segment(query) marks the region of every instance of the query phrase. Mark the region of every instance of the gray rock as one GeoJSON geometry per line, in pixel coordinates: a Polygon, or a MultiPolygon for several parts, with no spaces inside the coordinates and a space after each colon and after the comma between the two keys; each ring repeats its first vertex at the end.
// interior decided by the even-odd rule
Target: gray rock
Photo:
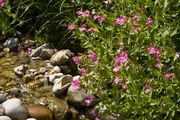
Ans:
{"type": "Polygon", "coordinates": [[[73,55],[73,53],[69,50],[62,50],[57,52],[51,57],[50,62],[52,65],[62,65],[70,61],[70,59],[73,55]]]}
{"type": "Polygon", "coordinates": [[[40,55],[41,58],[46,60],[51,58],[54,53],[55,53],[53,49],[43,49],[40,55]]]}
{"type": "Polygon", "coordinates": [[[19,66],[18,66],[14,68],[14,72],[16,75],[23,76],[25,74],[27,67],[25,65],[21,65],[19,66]]]}
{"type": "Polygon", "coordinates": [[[73,89],[75,88],[71,85],[68,90],[67,93],[67,100],[71,102],[75,107],[85,107],[86,105],[85,101],[86,99],[86,91],[85,90],[80,88],[76,89],[73,89]]]}
{"type": "Polygon", "coordinates": [[[71,72],[72,70],[70,66],[68,65],[64,65],[60,66],[60,67],[62,71],[62,73],[67,74],[71,72]]]}
{"type": "Polygon", "coordinates": [[[60,78],[55,79],[54,81],[54,85],[52,90],[55,95],[55,96],[60,97],[65,94],[66,91],[67,93],[67,90],[71,84],[72,82],[72,76],[70,75],[67,75],[63,76],[60,78]]]}
{"type": "Polygon", "coordinates": [[[0,106],[0,116],[4,115],[5,110],[3,106],[2,105],[1,103],[0,106]]]}
{"type": "Polygon", "coordinates": [[[12,49],[16,48],[18,44],[18,38],[10,38],[6,40],[4,44],[4,46],[9,48],[12,49]]]}
{"type": "Polygon", "coordinates": [[[10,117],[6,116],[0,116],[0,120],[12,120],[10,117]]]}
{"type": "Polygon", "coordinates": [[[63,76],[63,73],[56,73],[48,76],[49,80],[50,83],[54,83],[54,80],[57,78],[59,78],[63,76]]]}
{"type": "Polygon", "coordinates": [[[40,57],[40,53],[41,54],[43,49],[50,48],[48,44],[44,44],[38,47],[39,48],[34,49],[30,55],[30,57],[40,57]]]}
{"type": "Polygon", "coordinates": [[[18,97],[20,95],[21,91],[19,89],[15,88],[12,88],[8,90],[9,95],[18,97]]]}
{"type": "Polygon", "coordinates": [[[11,98],[13,99],[9,99],[1,104],[4,106],[5,110],[5,114],[12,118],[12,119],[17,120],[26,120],[27,116],[28,118],[28,113],[25,107],[22,103],[20,99],[16,98],[11,98]]]}
{"type": "Polygon", "coordinates": [[[7,95],[5,94],[0,94],[0,104],[5,101],[7,100],[7,95]]]}

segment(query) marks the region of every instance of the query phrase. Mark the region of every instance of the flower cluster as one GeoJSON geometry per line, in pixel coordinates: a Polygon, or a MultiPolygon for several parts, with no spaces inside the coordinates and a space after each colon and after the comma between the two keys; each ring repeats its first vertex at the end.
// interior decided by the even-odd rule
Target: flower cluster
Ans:
{"type": "Polygon", "coordinates": [[[82,56],[73,56],[72,59],[74,62],[74,63],[78,64],[82,64],[82,56]]]}
{"type": "Polygon", "coordinates": [[[126,16],[121,16],[117,18],[114,24],[116,25],[114,26],[117,26],[125,24],[126,20],[126,16]]]}
{"type": "Polygon", "coordinates": [[[104,16],[97,14],[96,13],[93,17],[94,21],[96,21],[97,20],[99,24],[102,24],[104,22],[105,18],[104,16]]]}
{"type": "Polygon", "coordinates": [[[94,100],[95,99],[93,95],[89,94],[87,95],[86,96],[85,100],[86,106],[91,106],[94,100]]]}
{"type": "Polygon", "coordinates": [[[79,16],[77,17],[82,17],[86,18],[89,17],[90,11],[89,10],[83,11],[81,7],[80,10],[79,10],[75,13],[79,16]]]}
{"type": "Polygon", "coordinates": [[[73,78],[72,85],[74,89],[78,89],[80,86],[80,76],[74,76],[73,78]]]}

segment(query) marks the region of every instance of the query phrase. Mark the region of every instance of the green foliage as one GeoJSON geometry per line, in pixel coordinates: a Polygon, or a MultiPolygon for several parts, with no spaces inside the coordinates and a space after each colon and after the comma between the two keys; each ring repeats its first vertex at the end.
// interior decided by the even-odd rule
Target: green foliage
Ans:
{"type": "Polygon", "coordinates": [[[97,1],[85,2],[82,5],[82,13],[89,9],[90,13],[88,17],[83,17],[83,13],[74,19],[71,18],[68,22],[74,25],[74,27],[70,29],[76,38],[80,39],[83,47],[87,49],[87,55],[92,49],[95,53],[95,58],[97,57],[98,61],[98,65],[93,65],[94,60],[86,56],[86,53],[82,54],[83,58],[83,65],[79,65],[79,69],[86,67],[90,73],[84,76],[83,75],[82,85],[90,92],[98,96],[101,102],[96,106],[102,108],[106,108],[105,114],[116,113],[126,117],[128,119],[171,119],[178,119],[180,111],[180,104],[179,100],[180,94],[180,79],[179,75],[180,71],[180,59],[176,55],[179,45],[179,12],[178,8],[180,4],[178,0],[135,0],[113,0],[113,2],[109,4],[97,1]],[[123,49],[128,56],[128,62],[119,65],[120,70],[115,74],[113,73],[113,69],[115,62],[115,56],[123,49]],[[155,45],[160,52],[161,56],[159,57],[148,54],[148,49],[150,45],[155,45]],[[121,25],[116,26],[115,22],[120,15],[123,16],[127,16],[125,22],[121,25]],[[95,13],[105,17],[105,20],[100,24],[97,19],[93,20],[95,13]],[[114,83],[114,79],[118,77],[123,79],[118,85],[114,83]],[[138,13],[138,23],[133,23],[133,17],[138,13]],[[173,78],[168,78],[165,74],[169,72],[172,73],[173,78]],[[153,22],[152,25],[146,22],[148,18],[152,18],[153,22]],[[160,67],[155,66],[158,60],[164,65],[160,67]],[[84,31],[80,31],[81,24],[86,24],[84,31]],[[95,32],[88,32],[87,28],[94,28],[95,32]],[[150,85],[150,91],[146,93],[147,85],[150,85]],[[138,31],[134,31],[134,27],[138,28],[138,31]],[[123,89],[124,85],[127,85],[127,89],[123,89]]]}

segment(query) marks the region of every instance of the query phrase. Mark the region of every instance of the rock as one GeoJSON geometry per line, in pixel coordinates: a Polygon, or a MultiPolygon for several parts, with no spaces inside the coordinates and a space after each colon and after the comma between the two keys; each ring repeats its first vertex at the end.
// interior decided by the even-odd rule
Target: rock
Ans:
{"type": "Polygon", "coordinates": [[[34,118],[38,120],[52,120],[52,115],[51,111],[43,106],[36,104],[30,104],[32,105],[28,105],[27,109],[28,108],[29,117],[34,118]]]}
{"type": "Polygon", "coordinates": [[[14,72],[16,75],[23,76],[25,74],[27,67],[25,65],[21,65],[19,66],[18,66],[14,68],[14,72]]]}
{"type": "Polygon", "coordinates": [[[67,93],[67,100],[71,102],[75,107],[85,107],[86,105],[85,101],[86,99],[86,93],[84,89],[79,88],[77,89],[73,89],[75,88],[71,85],[68,90],[67,93]]]}
{"type": "Polygon", "coordinates": [[[34,118],[27,118],[29,119],[25,119],[28,120],[38,120],[34,118]]]}
{"type": "Polygon", "coordinates": [[[0,104],[7,100],[7,95],[5,94],[0,94],[0,104]]]}
{"type": "Polygon", "coordinates": [[[34,80],[30,82],[27,84],[28,89],[29,88],[32,89],[37,88],[43,86],[43,85],[42,81],[38,80],[34,80]]]}
{"type": "Polygon", "coordinates": [[[0,104],[0,116],[4,115],[5,110],[2,104],[0,104]]]}
{"type": "Polygon", "coordinates": [[[39,74],[46,74],[44,73],[48,71],[49,70],[45,67],[41,67],[39,70],[39,74]]]}
{"type": "Polygon", "coordinates": [[[10,52],[10,48],[4,48],[3,50],[5,54],[6,52],[6,54],[10,52]]]}
{"type": "Polygon", "coordinates": [[[72,79],[73,79],[71,75],[65,75],[60,78],[55,79],[54,81],[54,85],[52,90],[56,97],[60,97],[66,93],[67,91],[67,90],[71,84],[72,83],[72,79]]]}
{"type": "Polygon", "coordinates": [[[6,116],[0,116],[0,120],[12,120],[10,117],[6,116]]]}
{"type": "Polygon", "coordinates": [[[23,76],[23,81],[24,83],[28,83],[33,80],[35,76],[32,74],[27,74],[23,76]]]}
{"type": "Polygon", "coordinates": [[[54,66],[50,72],[52,74],[56,73],[60,73],[61,71],[60,67],[59,66],[55,66],[55,68],[54,66]]]}
{"type": "Polygon", "coordinates": [[[39,48],[34,49],[30,55],[30,57],[40,57],[41,54],[43,49],[50,48],[48,44],[44,44],[38,47],[39,48]]]}
{"type": "Polygon", "coordinates": [[[0,52],[0,58],[5,56],[5,52],[0,52]]]}
{"type": "Polygon", "coordinates": [[[15,88],[10,88],[12,89],[8,90],[9,95],[18,97],[20,95],[21,91],[19,89],[15,88]]]}
{"type": "Polygon", "coordinates": [[[70,118],[72,118],[72,120],[79,120],[80,113],[79,115],[79,113],[75,108],[71,107],[69,110],[69,112],[70,116],[69,114],[70,118]]]}
{"type": "Polygon", "coordinates": [[[48,75],[49,81],[50,83],[54,83],[54,80],[57,78],[59,78],[63,76],[63,74],[61,73],[54,73],[56,74],[48,75]]]}
{"type": "Polygon", "coordinates": [[[1,104],[3,105],[3,106],[5,110],[5,114],[12,118],[12,119],[17,120],[27,120],[25,119],[29,116],[28,115],[27,111],[25,107],[22,103],[20,99],[16,98],[11,98],[13,99],[9,99],[1,104]]]}
{"type": "Polygon", "coordinates": [[[4,44],[5,47],[12,49],[16,48],[18,44],[18,38],[10,38],[6,40],[4,44]]]}
{"type": "Polygon", "coordinates": [[[90,120],[95,120],[96,118],[97,116],[98,118],[98,111],[99,113],[98,109],[92,108],[87,111],[85,112],[87,113],[85,113],[88,118],[90,118],[90,120]]]}
{"type": "Polygon", "coordinates": [[[70,59],[73,55],[73,53],[69,50],[62,50],[57,52],[51,57],[50,62],[52,65],[62,65],[70,61],[70,59]]]}
{"type": "Polygon", "coordinates": [[[45,60],[50,59],[54,53],[55,53],[53,49],[43,49],[40,55],[41,58],[45,60]]]}
{"type": "Polygon", "coordinates": [[[66,65],[63,65],[59,67],[61,68],[61,69],[64,74],[67,74],[71,72],[72,70],[70,66],[66,65]]]}
{"type": "Polygon", "coordinates": [[[51,98],[47,98],[49,105],[47,106],[52,112],[54,116],[54,119],[57,120],[67,120],[69,107],[66,100],[61,99],[54,97],[49,97],[51,98]]]}

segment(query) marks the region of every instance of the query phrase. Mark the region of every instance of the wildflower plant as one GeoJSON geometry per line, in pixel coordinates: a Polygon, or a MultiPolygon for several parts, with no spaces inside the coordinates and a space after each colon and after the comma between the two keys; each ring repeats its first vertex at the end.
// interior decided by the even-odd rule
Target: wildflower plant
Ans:
{"type": "Polygon", "coordinates": [[[86,53],[80,54],[82,57],[75,57],[74,60],[78,65],[79,71],[82,78],[80,82],[81,86],[85,88],[89,92],[94,94],[100,101],[96,107],[101,108],[105,108],[104,114],[106,115],[114,113],[120,115],[120,118],[133,119],[176,119],[179,117],[180,109],[180,63],[179,57],[176,57],[176,48],[177,44],[173,44],[173,39],[179,34],[178,12],[172,10],[173,3],[180,4],[175,0],[170,1],[154,0],[156,1],[147,0],[143,1],[139,0],[107,0],[105,1],[95,1],[83,2],[83,5],[78,8],[76,13],[76,19],[68,21],[68,29],[73,33],[75,38],[80,39],[82,46],[86,49],[86,53]],[[69,27],[70,25],[74,27],[69,27]]]}

